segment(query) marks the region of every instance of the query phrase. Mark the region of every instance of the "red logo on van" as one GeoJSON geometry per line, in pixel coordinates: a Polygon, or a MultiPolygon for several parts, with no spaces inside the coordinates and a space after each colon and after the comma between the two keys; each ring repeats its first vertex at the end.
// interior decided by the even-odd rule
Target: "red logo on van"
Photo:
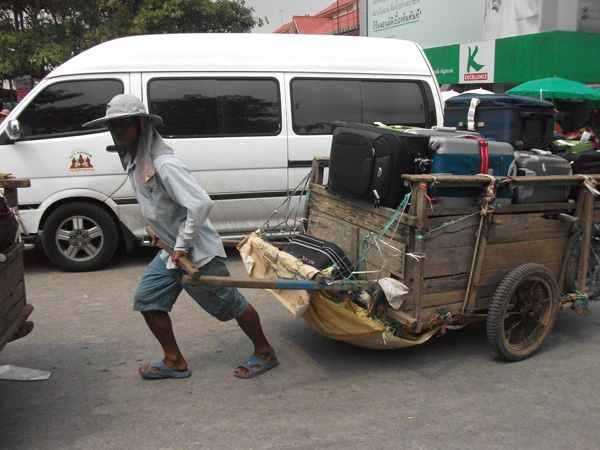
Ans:
{"type": "Polygon", "coordinates": [[[83,151],[74,151],[70,157],[71,161],[71,165],[68,171],[93,171],[94,168],[91,162],[91,157],[92,155],[87,152],[83,151]]]}

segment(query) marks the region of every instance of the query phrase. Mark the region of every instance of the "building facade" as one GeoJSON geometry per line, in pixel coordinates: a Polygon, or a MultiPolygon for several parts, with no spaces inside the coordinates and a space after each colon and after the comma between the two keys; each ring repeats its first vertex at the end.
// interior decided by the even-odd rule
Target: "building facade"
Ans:
{"type": "Polygon", "coordinates": [[[328,7],[313,16],[294,16],[292,22],[285,24],[272,33],[285,34],[295,34],[346,35],[355,36],[359,35],[359,0],[340,0],[333,3],[328,7]]]}
{"type": "Polygon", "coordinates": [[[361,35],[413,40],[421,45],[429,59],[441,85],[484,85],[498,92],[503,92],[520,83],[534,79],[556,76],[594,85],[600,83],[600,60],[594,56],[600,48],[600,0],[452,0],[363,0],[360,7],[365,10],[361,28],[361,35]]]}

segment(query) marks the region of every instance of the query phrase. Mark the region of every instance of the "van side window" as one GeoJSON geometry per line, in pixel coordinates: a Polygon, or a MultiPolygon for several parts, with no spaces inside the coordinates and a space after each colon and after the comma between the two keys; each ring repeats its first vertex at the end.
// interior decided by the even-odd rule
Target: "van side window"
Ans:
{"type": "Polygon", "coordinates": [[[275,79],[237,78],[233,79],[223,78],[178,78],[176,79],[154,79],[149,82],[148,95],[150,112],[163,117],[163,124],[157,127],[160,134],[171,138],[204,136],[209,137],[268,135],[277,135],[281,130],[281,106],[278,83],[275,79]]]}
{"type": "Polygon", "coordinates": [[[107,103],[116,95],[124,92],[123,83],[119,80],[96,80],[85,80],[61,82],[50,85],[36,96],[18,116],[21,138],[41,138],[56,137],[71,133],[83,134],[90,131],[83,128],[82,124],[105,115],[107,103]]]}
{"type": "Polygon", "coordinates": [[[417,81],[334,79],[315,78],[311,79],[295,78],[291,84],[292,118],[294,132],[300,135],[323,134],[331,134],[331,122],[338,121],[366,123],[380,122],[390,125],[403,125],[425,127],[435,126],[435,106],[428,86],[417,81]]]}

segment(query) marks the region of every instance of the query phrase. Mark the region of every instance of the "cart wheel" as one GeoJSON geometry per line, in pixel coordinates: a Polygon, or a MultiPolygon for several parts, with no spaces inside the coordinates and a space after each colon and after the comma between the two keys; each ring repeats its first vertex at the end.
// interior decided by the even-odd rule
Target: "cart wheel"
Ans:
{"type": "MultiPolygon", "coordinates": [[[[600,294],[600,238],[592,236],[590,244],[590,251],[588,263],[585,292],[588,296],[589,301],[597,299],[600,294]]],[[[577,240],[569,257],[565,280],[565,288],[567,292],[584,291],[577,286],[578,266],[581,248],[581,241],[577,240]]]]}
{"type": "Polygon", "coordinates": [[[487,320],[487,332],[488,340],[496,353],[503,358],[510,361],[517,361],[525,359],[532,355],[540,346],[553,327],[558,311],[559,299],[557,282],[551,272],[546,268],[538,264],[524,264],[514,269],[505,277],[497,288],[490,303],[487,320]]]}

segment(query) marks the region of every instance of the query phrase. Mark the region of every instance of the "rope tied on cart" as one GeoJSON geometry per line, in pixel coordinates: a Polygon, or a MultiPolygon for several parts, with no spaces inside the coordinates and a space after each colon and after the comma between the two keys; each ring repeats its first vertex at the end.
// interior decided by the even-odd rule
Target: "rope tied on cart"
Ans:
{"type": "MultiPolygon", "coordinates": [[[[490,182],[486,188],[486,191],[482,198],[481,205],[481,209],[478,211],[464,216],[459,219],[453,219],[443,223],[439,226],[430,230],[428,230],[426,234],[419,234],[415,235],[415,240],[422,240],[426,239],[436,232],[450,226],[477,215],[485,216],[495,210],[495,206],[492,202],[496,199],[495,191],[501,180],[500,178],[485,174],[484,175],[490,178],[490,182]]],[[[433,199],[426,194],[426,197],[430,204],[433,199]]],[[[437,183],[435,176],[432,185],[437,183]]],[[[426,185],[423,182],[421,188],[426,185]]]]}
{"type": "Polygon", "coordinates": [[[461,313],[464,314],[467,305],[471,296],[473,279],[475,275],[476,265],[478,261],[477,255],[479,254],[482,236],[485,236],[487,241],[489,223],[491,220],[491,216],[495,209],[495,208],[491,203],[495,198],[495,192],[496,188],[499,184],[500,179],[491,175],[483,174],[482,175],[489,178],[490,182],[487,187],[481,205],[480,213],[481,215],[471,266],[469,274],[469,278],[461,313]]]}
{"type": "Polygon", "coordinates": [[[493,212],[495,208],[493,205],[493,202],[496,198],[496,189],[500,182],[500,178],[491,175],[485,174],[480,175],[490,178],[490,182],[487,187],[482,199],[481,204],[481,209],[480,213],[484,216],[488,214],[488,212],[493,212]]]}
{"type": "Polygon", "coordinates": [[[308,219],[301,216],[303,201],[308,202],[309,198],[308,185],[313,175],[313,170],[306,174],[293,190],[288,191],[287,196],[260,228],[262,238],[266,241],[277,239],[283,237],[290,241],[295,234],[300,231],[306,231],[306,227],[308,223],[308,219]]]}
{"type": "Polygon", "coordinates": [[[405,253],[401,250],[391,245],[397,231],[400,221],[400,219],[404,213],[406,207],[410,205],[409,199],[412,193],[408,192],[387,223],[373,240],[373,242],[368,242],[372,237],[371,233],[367,234],[364,238],[362,243],[360,255],[355,265],[357,271],[353,271],[353,274],[378,273],[382,272],[386,262],[385,253],[381,248],[379,244],[381,241],[388,247],[403,255],[412,257],[416,259],[425,256],[415,253],[405,253]],[[367,255],[373,247],[377,248],[384,262],[383,266],[380,270],[367,272],[361,270],[367,255]],[[396,226],[387,242],[382,241],[382,238],[390,228],[397,221],[396,226]]]}
{"type": "Polygon", "coordinates": [[[592,177],[588,175],[580,175],[583,179],[583,183],[585,187],[586,188],[595,196],[599,196],[600,192],[596,188],[597,183],[595,179],[592,177]]]}
{"type": "MultiPolygon", "coordinates": [[[[427,187],[426,183],[420,183],[419,186],[423,191],[424,193],[424,195],[428,202],[431,209],[433,210],[433,206],[435,199],[429,196],[429,195],[427,191],[427,187]]],[[[437,180],[433,176],[434,180],[432,184],[436,184],[437,182],[437,180]]]]}
{"type": "Polygon", "coordinates": [[[583,315],[587,315],[592,313],[589,309],[589,299],[587,295],[580,292],[581,291],[576,290],[575,292],[571,292],[566,294],[565,298],[566,302],[562,303],[562,308],[565,309],[571,308],[576,314],[583,315]]]}
{"type": "Polygon", "coordinates": [[[443,223],[439,226],[430,230],[426,234],[420,235],[415,235],[415,240],[421,240],[426,239],[432,235],[432,234],[445,228],[456,224],[462,221],[477,215],[480,215],[480,211],[466,215],[458,219],[453,219],[443,223]]]}

